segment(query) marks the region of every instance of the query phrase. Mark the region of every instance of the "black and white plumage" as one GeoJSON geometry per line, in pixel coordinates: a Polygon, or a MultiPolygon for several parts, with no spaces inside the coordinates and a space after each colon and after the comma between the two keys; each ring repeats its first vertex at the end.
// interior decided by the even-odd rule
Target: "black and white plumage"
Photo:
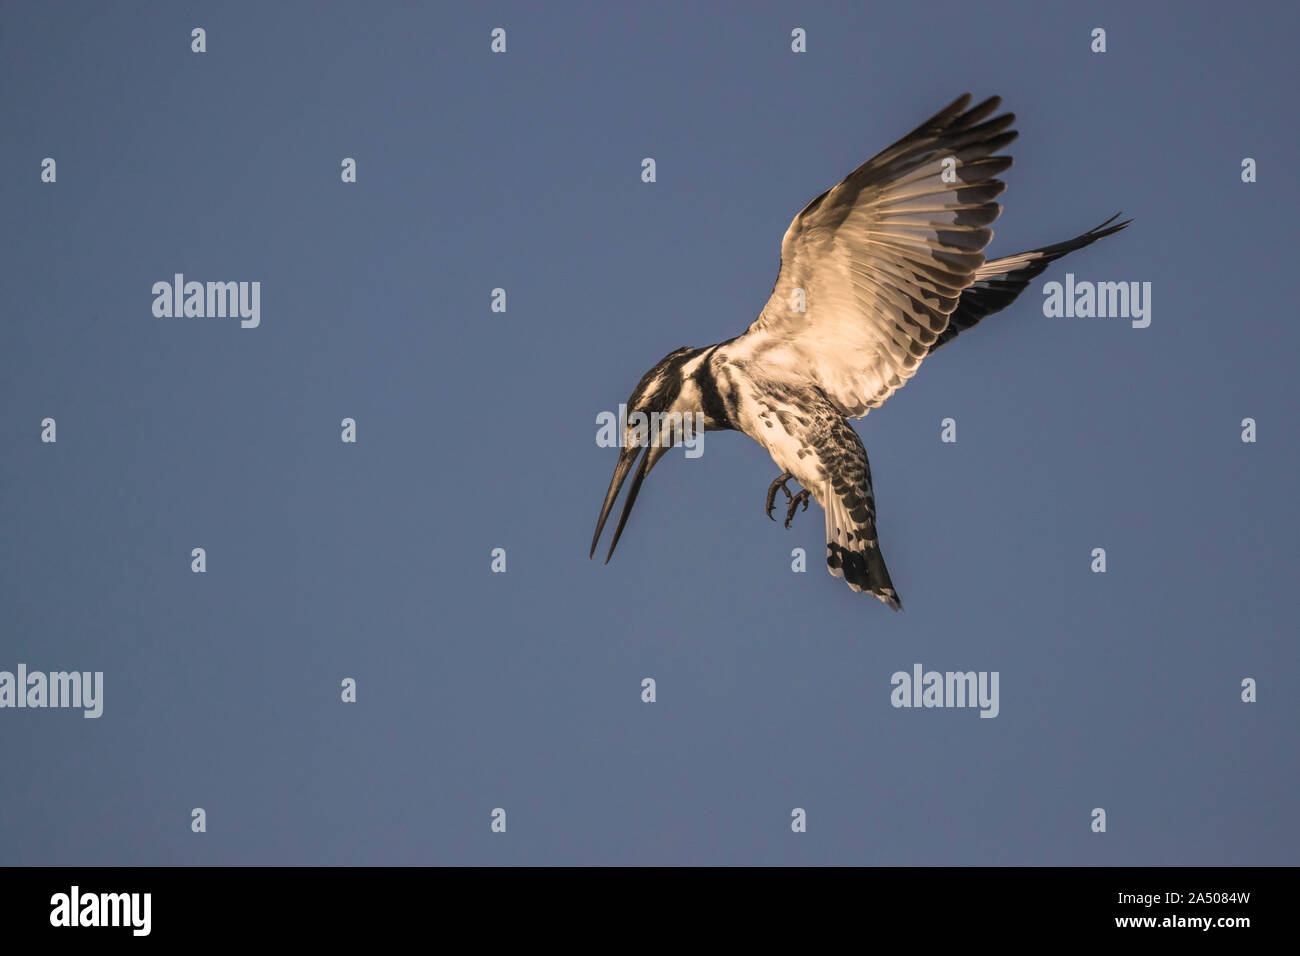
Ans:
{"type": "MultiPolygon", "coordinates": [[[[774,493],[792,476],[806,489],[790,501],[786,525],[810,493],[826,512],[827,568],[855,591],[871,593],[896,610],[902,605],[881,555],[870,471],[865,448],[847,419],[865,416],[909,380],[926,356],[988,315],[1007,307],[1053,260],[1126,227],[1112,219],[1075,239],[990,262],[983,256],[1002,206],[994,201],[1006,185],[995,177],[1012,165],[1011,157],[995,155],[1015,139],[1014,114],[995,115],[1001,100],[995,96],[971,108],[967,93],[810,202],[793,220],[782,241],[780,272],[766,305],[746,333],[712,347],[676,349],[644,375],[627,404],[629,412],[703,414],[706,428],[742,430],[766,449],[783,473],[768,491],[769,517],[774,493]]],[[[641,439],[629,430],[592,539],[592,556],[613,504],[636,459],[641,439]]],[[[668,449],[663,444],[645,448],[608,551],[611,557],[644,478],[668,449]]]]}

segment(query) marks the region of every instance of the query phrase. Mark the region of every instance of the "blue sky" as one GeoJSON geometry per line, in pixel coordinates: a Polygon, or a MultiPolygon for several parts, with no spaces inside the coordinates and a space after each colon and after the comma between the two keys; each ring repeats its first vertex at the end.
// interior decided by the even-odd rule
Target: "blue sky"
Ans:
{"type": "Polygon", "coordinates": [[[104,714],[0,709],[0,862],[20,864],[1296,864],[1295,554],[1294,225],[1294,7],[1181,4],[671,5],[12,4],[0,15],[7,316],[0,326],[0,669],[104,671],[104,714]],[[647,481],[613,562],[588,561],[587,547],[616,453],[596,446],[596,415],[625,401],[640,375],[670,349],[725,340],[750,324],[773,287],[783,230],[808,200],[963,91],[1000,95],[1020,119],[993,257],[1072,237],[1123,209],[1132,227],[1055,265],[1014,306],[949,344],[882,408],[855,424],[871,458],[882,547],[906,611],[852,593],[822,568],[824,520],[816,505],[788,531],[761,515],[773,462],[742,434],[710,434],[699,460],[672,453],[647,481]],[[1000,673],[1000,715],[890,707],[891,674],[924,667],[1000,673]],[[153,317],[151,285],[181,272],[191,279],[260,281],[262,323],[153,317]],[[1152,282],[1152,323],[1044,317],[1041,286],[1069,272],[1084,280],[1152,282]],[[357,159],[358,182],[340,183],[341,158],[357,159]],[[507,53],[488,51],[493,27],[507,29],[507,53]],[[1258,183],[1241,182],[1242,158],[1258,160],[1258,183]],[[1244,677],[1258,680],[1258,703],[1239,700],[1244,677]],[[790,52],[792,28],[807,30],[807,54],[790,52]],[[57,183],[40,182],[42,158],[57,159],[57,183]],[[1107,833],[1090,832],[1092,808],[1107,809],[1107,833]],[[494,807],[508,811],[507,833],[489,832],[494,807]],[[1093,548],[1107,549],[1107,573],[1090,573],[1093,548]],[[794,547],[810,554],[808,573],[791,573],[794,547]],[[357,703],[340,702],[342,678],[357,680],[357,703]],[[356,419],[358,442],[340,442],[342,418],[356,419]],[[190,52],[193,27],[207,30],[207,53],[190,52]],[[190,573],[193,547],[207,550],[207,572],[190,573]],[[506,548],[507,573],[490,572],[492,549],[506,548]],[[57,443],[39,441],[44,417],[57,420],[57,443]],[[790,832],[794,807],[807,810],[807,833],[790,832]],[[939,441],[945,417],[957,420],[958,442],[939,441]],[[642,678],[657,680],[657,702],[640,701],[642,678]],[[656,158],[657,183],[640,182],[645,156],[656,158]],[[207,811],[207,833],[190,832],[194,807],[207,811]],[[1097,26],[1107,29],[1107,53],[1088,49],[1097,26]],[[1257,420],[1258,441],[1240,441],[1244,417],[1257,420]],[[496,287],[507,289],[507,312],[489,311],[496,287]]]}

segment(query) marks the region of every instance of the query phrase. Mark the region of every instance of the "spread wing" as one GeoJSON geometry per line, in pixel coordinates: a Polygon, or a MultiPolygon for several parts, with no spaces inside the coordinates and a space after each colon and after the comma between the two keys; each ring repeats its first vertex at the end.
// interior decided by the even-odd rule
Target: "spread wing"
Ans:
{"type": "Polygon", "coordinates": [[[783,239],[781,268],[771,296],[758,318],[735,343],[775,370],[817,384],[846,416],[857,417],[878,406],[907,381],[946,329],[963,291],[975,280],[1001,206],[993,201],[1006,186],[994,177],[1011,166],[1012,158],[992,155],[1016,139],[1013,113],[993,117],[1001,101],[996,96],[968,109],[967,93],[909,134],[857,168],[840,183],[816,198],[794,218],[783,239]]]}

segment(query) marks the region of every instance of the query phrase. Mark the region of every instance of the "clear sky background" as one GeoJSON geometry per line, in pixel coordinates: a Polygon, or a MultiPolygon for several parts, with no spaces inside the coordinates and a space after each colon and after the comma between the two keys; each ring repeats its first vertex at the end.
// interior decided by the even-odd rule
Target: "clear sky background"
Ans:
{"type": "Polygon", "coordinates": [[[1300,861],[1297,789],[1295,306],[1296,8],[1289,4],[232,4],[6,3],[0,16],[1,194],[5,306],[0,339],[0,669],[104,671],[104,712],[0,710],[0,864],[1293,864],[1300,861]],[[1055,265],[1015,305],[944,348],[887,405],[856,424],[871,457],[883,550],[906,610],[898,615],[827,575],[819,507],[785,530],[761,512],[776,466],[743,434],[709,434],[699,460],[672,453],[648,480],[612,563],[586,554],[616,452],[595,445],[596,415],[625,401],[640,375],[671,348],[713,343],[744,331],[773,287],[783,230],[808,200],[964,91],[1002,95],[1020,130],[991,256],[1070,238],[1123,209],[1131,228],[1055,265]],[[153,317],[151,286],[179,272],[192,279],[261,281],[261,324],[153,317]],[[1000,672],[1000,715],[890,707],[891,673],[925,668],[1000,672]],[[1043,317],[1041,285],[1069,271],[1082,280],[1152,282],[1152,323],[1043,317]],[[508,53],[489,53],[491,28],[507,29],[508,53]],[[359,182],[340,183],[342,157],[357,158],[359,182]],[[1259,182],[1241,183],[1242,157],[1257,159],[1259,182]],[[340,702],[342,678],[358,680],[358,703],[340,702]],[[1242,678],[1258,680],[1258,703],[1240,702],[1242,678]],[[356,445],[339,441],[344,416],[358,421],[356,445]],[[791,572],[793,547],[808,549],[808,573],[791,572]],[[507,549],[507,573],[490,573],[492,548],[507,549]],[[489,832],[494,807],[507,809],[507,834],[489,832]],[[189,51],[194,26],[206,28],[208,53],[189,51]],[[207,549],[207,573],[190,573],[193,547],[207,549]],[[1094,547],[1107,549],[1108,573],[1090,573],[1094,547]],[[40,443],[44,417],[57,419],[57,444],[40,443]],[[39,181],[45,156],[57,159],[57,184],[39,181]],[[957,419],[958,442],[940,443],[943,418],[957,419]],[[1242,418],[1257,419],[1258,443],[1241,442],[1242,418]],[[1089,52],[1096,26],[1107,29],[1108,53],[1089,52]],[[1090,832],[1092,808],[1106,808],[1107,833],[1090,832]],[[489,311],[494,287],[507,289],[508,312],[489,311]],[[793,28],[806,29],[808,53],[790,52],[793,28]],[[794,807],[808,811],[807,833],[790,832],[794,807]],[[640,182],[645,156],[657,159],[657,183],[640,182]],[[192,808],[206,809],[207,833],[191,833],[192,808]],[[657,703],[640,701],[645,676],[657,680],[657,703]]]}

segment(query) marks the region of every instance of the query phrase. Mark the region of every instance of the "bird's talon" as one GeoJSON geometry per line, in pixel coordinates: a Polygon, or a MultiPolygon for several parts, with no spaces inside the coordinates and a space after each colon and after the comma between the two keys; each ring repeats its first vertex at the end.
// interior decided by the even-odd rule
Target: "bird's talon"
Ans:
{"type": "Polygon", "coordinates": [[[786,494],[787,500],[791,500],[793,497],[789,489],[785,486],[785,482],[793,477],[789,472],[785,472],[777,477],[769,487],[766,499],[766,505],[765,509],[768,517],[773,521],[777,520],[773,514],[775,494],[778,488],[786,494]]]}
{"type": "Polygon", "coordinates": [[[807,489],[803,489],[799,494],[794,496],[790,502],[784,526],[787,530],[791,528],[793,519],[801,502],[803,506],[803,511],[807,510],[810,497],[810,493],[807,489]]]}

